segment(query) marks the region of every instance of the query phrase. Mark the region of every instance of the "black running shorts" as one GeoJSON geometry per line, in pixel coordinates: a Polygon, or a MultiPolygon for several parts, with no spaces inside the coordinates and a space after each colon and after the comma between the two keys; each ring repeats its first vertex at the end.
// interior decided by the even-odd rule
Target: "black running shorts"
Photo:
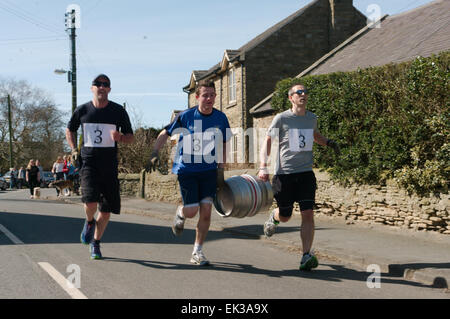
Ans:
{"type": "Polygon", "coordinates": [[[313,171],[307,171],[307,172],[279,175],[274,175],[272,182],[272,186],[274,194],[279,210],[280,215],[284,217],[290,217],[292,214],[293,206],[294,202],[298,202],[300,206],[300,210],[303,211],[313,209],[315,202],[315,196],[317,185],[316,179],[313,171]]]}
{"type": "Polygon", "coordinates": [[[108,212],[115,214],[120,214],[121,203],[120,200],[120,190],[119,181],[116,174],[103,174],[97,169],[86,166],[84,166],[81,171],[82,202],[85,203],[99,202],[99,211],[107,213],[108,212]]]}

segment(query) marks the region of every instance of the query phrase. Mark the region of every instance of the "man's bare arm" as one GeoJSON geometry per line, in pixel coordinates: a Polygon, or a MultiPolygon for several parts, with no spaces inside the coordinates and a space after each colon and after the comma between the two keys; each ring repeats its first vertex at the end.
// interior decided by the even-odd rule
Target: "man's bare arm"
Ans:
{"type": "Polygon", "coordinates": [[[266,138],[262,145],[260,152],[260,168],[265,167],[267,167],[268,163],[268,161],[271,151],[271,143],[272,141],[270,136],[266,136],[266,138]]]}
{"type": "Polygon", "coordinates": [[[159,152],[159,151],[161,148],[167,141],[169,137],[169,135],[166,129],[163,129],[158,136],[154,144],[153,148],[153,152],[159,152]]]}
{"type": "Polygon", "coordinates": [[[126,134],[122,135],[122,137],[120,142],[124,143],[129,144],[134,142],[135,138],[133,134],[127,133],[129,134],[126,134]]]}
{"type": "Polygon", "coordinates": [[[314,132],[314,141],[319,144],[323,146],[327,146],[331,148],[332,148],[336,155],[340,155],[340,149],[338,144],[333,140],[327,138],[323,136],[316,130],[314,132]]]}
{"type": "Polygon", "coordinates": [[[324,146],[326,146],[327,145],[328,139],[322,135],[321,135],[319,131],[315,130],[314,133],[314,141],[318,144],[324,146]]]}
{"type": "Polygon", "coordinates": [[[230,142],[224,142],[222,148],[222,162],[220,163],[218,163],[218,168],[224,168],[226,163],[227,163],[227,159],[228,153],[230,150],[230,142]]]}
{"type": "Polygon", "coordinates": [[[258,176],[261,180],[266,181],[268,180],[269,174],[267,167],[268,166],[268,162],[271,151],[271,144],[272,140],[270,136],[266,136],[266,138],[263,143],[261,148],[260,155],[260,166],[258,170],[258,176]]]}
{"type": "Polygon", "coordinates": [[[68,144],[72,150],[75,150],[77,148],[76,133],[71,131],[67,128],[66,129],[66,139],[68,144]]]}

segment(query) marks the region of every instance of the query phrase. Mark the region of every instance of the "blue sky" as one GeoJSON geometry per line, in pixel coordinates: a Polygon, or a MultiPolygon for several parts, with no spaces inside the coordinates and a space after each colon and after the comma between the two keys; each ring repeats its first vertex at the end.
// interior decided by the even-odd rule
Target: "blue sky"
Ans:
{"type": "MultiPolygon", "coordinates": [[[[70,66],[70,53],[69,38],[64,25],[64,15],[69,4],[78,4],[81,9],[81,25],[77,33],[78,105],[91,100],[90,83],[96,74],[105,73],[110,77],[112,84],[110,99],[121,104],[126,103],[134,125],[159,128],[168,123],[172,110],[187,108],[187,95],[181,90],[189,81],[192,70],[206,70],[221,60],[225,49],[237,49],[253,38],[313,0],[240,0],[216,1],[146,0],[119,1],[115,0],[28,0],[24,1],[10,0],[0,0],[0,77],[27,81],[32,85],[47,91],[68,120],[71,110],[71,86],[66,75],[57,75],[53,71],[60,68],[68,70],[70,66]]],[[[431,2],[431,0],[353,0],[354,6],[367,16],[375,14],[369,6],[375,4],[380,8],[382,14],[394,15],[431,2]]]]}

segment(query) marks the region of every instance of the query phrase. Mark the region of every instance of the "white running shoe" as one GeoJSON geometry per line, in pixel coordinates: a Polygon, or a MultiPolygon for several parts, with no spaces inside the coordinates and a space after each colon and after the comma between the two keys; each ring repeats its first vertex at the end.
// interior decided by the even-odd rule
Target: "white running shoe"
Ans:
{"type": "Polygon", "coordinates": [[[182,206],[178,206],[176,212],[173,223],[172,228],[174,235],[179,236],[181,235],[184,229],[185,218],[184,218],[180,216],[182,208],[182,206]]]}
{"type": "Polygon", "coordinates": [[[278,227],[279,222],[275,221],[274,218],[274,211],[272,211],[268,220],[265,222],[264,227],[264,233],[266,237],[271,237],[275,232],[277,225],[278,227]]]}
{"type": "Polygon", "coordinates": [[[202,251],[198,251],[193,253],[190,261],[191,263],[196,264],[202,266],[206,266],[210,264],[210,263],[205,256],[202,251]]]}

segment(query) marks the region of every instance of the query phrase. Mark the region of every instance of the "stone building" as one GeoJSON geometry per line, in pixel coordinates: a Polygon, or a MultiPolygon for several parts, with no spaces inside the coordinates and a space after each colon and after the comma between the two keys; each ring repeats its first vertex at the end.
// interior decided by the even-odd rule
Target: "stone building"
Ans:
{"type": "MultiPolygon", "coordinates": [[[[366,26],[360,30],[298,74],[299,78],[309,75],[329,74],[335,72],[347,72],[370,67],[403,62],[412,60],[418,56],[427,57],[450,49],[450,0],[437,0],[428,4],[406,12],[391,16],[383,16],[378,23],[366,26]]],[[[363,222],[387,225],[398,228],[433,231],[450,235],[450,197],[449,193],[427,198],[407,194],[405,190],[399,189],[394,185],[353,185],[345,187],[333,182],[327,174],[316,170],[318,185],[316,196],[316,214],[344,218],[348,223],[363,222]]],[[[255,127],[267,127],[275,115],[271,105],[272,93],[249,109],[255,127]]],[[[261,140],[257,142],[258,148],[261,144],[261,140]]]]}
{"type": "MultiPolygon", "coordinates": [[[[450,0],[437,0],[423,6],[392,16],[383,16],[378,23],[369,24],[351,36],[338,46],[304,69],[297,77],[309,75],[327,74],[340,71],[345,72],[377,66],[408,61],[420,56],[427,57],[450,49],[450,0]]],[[[250,109],[250,113],[253,118],[253,124],[256,128],[261,127],[268,127],[276,113],[270,105],[273,94],[269,94],[250,109]]],[[[261,145],[261,139],[257,142],[256,153],[261,145]]]]}
{"type": "Polygon", "coordinates": [[[352,0],[315,0],[270,28],[236,50],[225,50],[220,62],[207,70],[197,70],[192,72],[189,84],[182,89],[189,95],[188,102],[188,107],[196,106],[195,91],[195,85],[199,80],[208,79],[213,79],[216,85],[217,96],[215,107],[227,114],[234,136],[231,143],[232,155],[231,161],[234,168],[251,166],[257,158],[252,141],[254,140],[253,119],[249,111],[251,107],[255,105],[273,91],[276,83],[283,78],[295,76],[299,71],[305,69],[318,59],[333,49],[363,27],[366,23],[366,17],[355,8],[352,0]]]}

